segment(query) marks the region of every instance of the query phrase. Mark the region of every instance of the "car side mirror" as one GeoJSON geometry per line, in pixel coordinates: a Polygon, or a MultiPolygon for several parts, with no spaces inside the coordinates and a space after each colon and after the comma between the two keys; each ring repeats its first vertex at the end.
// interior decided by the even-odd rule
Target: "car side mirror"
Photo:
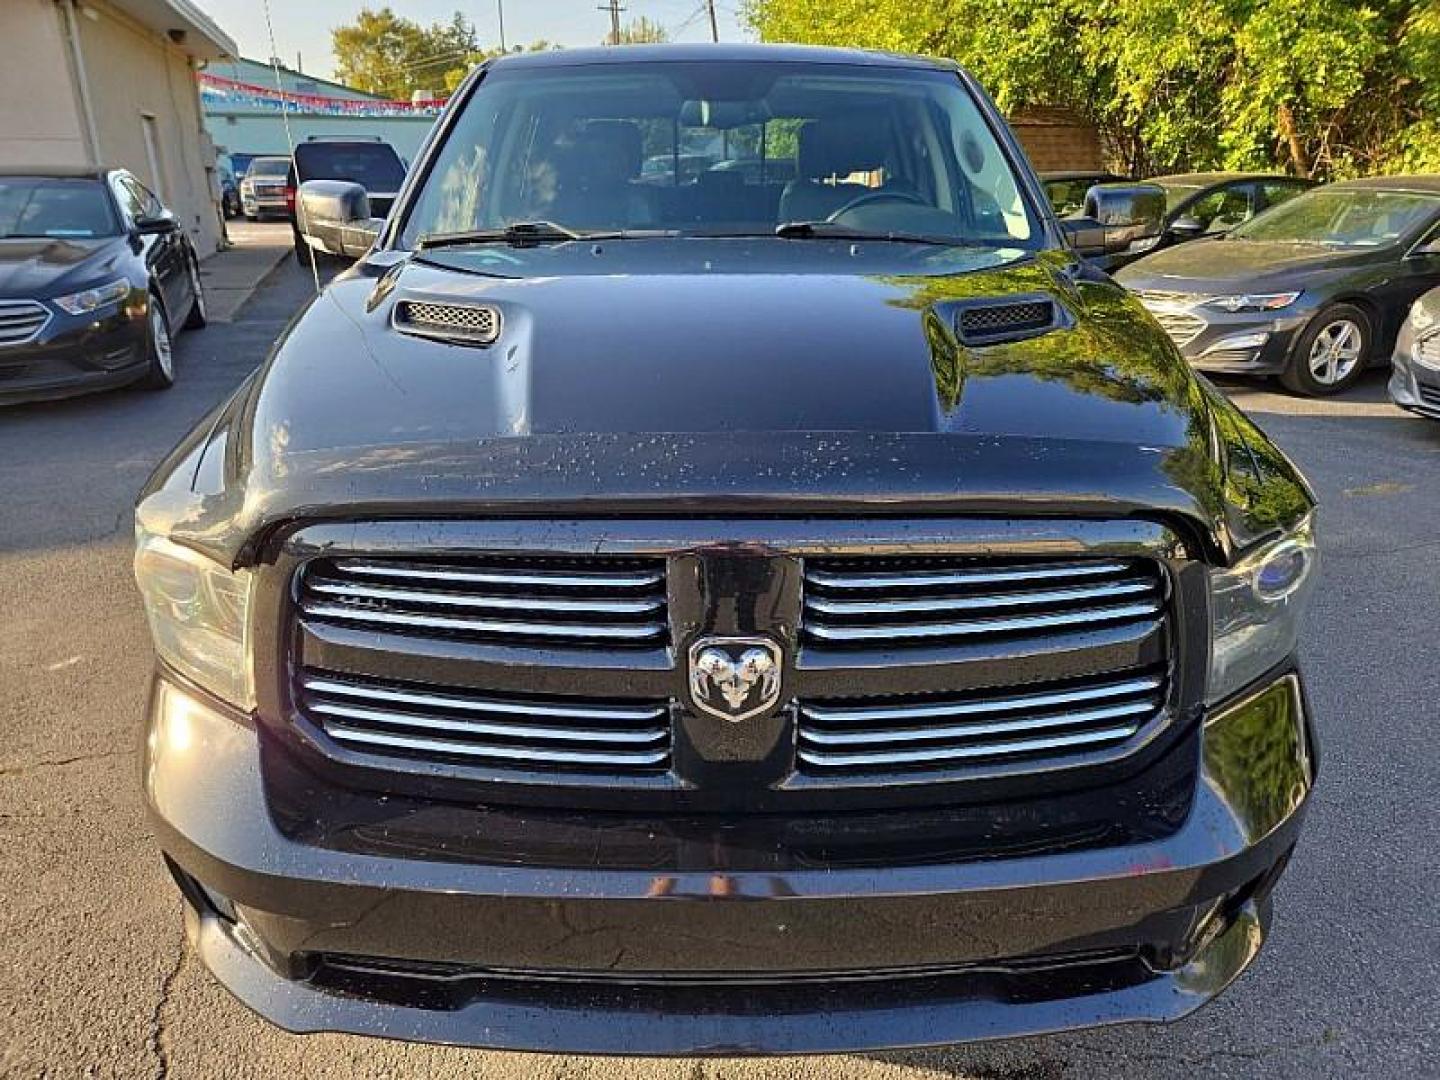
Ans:
{"type": "Polygon", "coordinates": [[[1133,250],[1140,251],[1154,246],[1164,229],[1165,203],[1164,191],[1158,185],[1139,183],[1111,183],[1092,186],[1086,193],[1082,220],[1089,219],[1106,229],[1105,254],[1133,250]]]}
{"type": "Polygon", "coordinates": [[[137,235],[162,235],[176,231],[179,227],[179,221],[171,210],[165,209],[156,215],[137,219],[134,223],[134,230],[137,235]]]}
{"type": "Polygon", "coordinates": [[[1180,240],[1188,240],[1196,238],[1205,234],[1207,230],[1205,225],[1197,219],[1188,215],[1179,217],[1170,223],[1167,231],[1180,240]]]}
{"type": "Polygon", "coordinates": [[[363,256],[374,246],[383,225],[383,220],[372,217],[366,189],[361,185],[349,181],[316,180],[303,182],[298,189],[296,203],[297,226],[301,232],[322,241],[328,249],[355,258],[363,256]]]}

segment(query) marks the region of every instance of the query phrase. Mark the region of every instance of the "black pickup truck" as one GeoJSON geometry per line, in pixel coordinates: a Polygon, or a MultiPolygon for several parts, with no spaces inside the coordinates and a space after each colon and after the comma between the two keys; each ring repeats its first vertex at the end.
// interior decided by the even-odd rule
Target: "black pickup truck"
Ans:
{"type": "Polygon", "coordinates": [[[231,992],[278,1025],[502,1048],[632,1054],[790,1053],[951,1042],[1187,1015],[1235,980],[1259,951],[1316,774],[1314,737],[1295,657],[1298,621],[1316,576],[1311,492],[1283,454],[1191,370],[1141,305],[1076,256],[998,111],[965,71],[941,61],[809,48],[664,46],[509,56],[477,68],[446,108],[383,227],[364,214],[336,222],[366,249],[294,322],[266,362],[161,464],[137,506],[137,572],[158,653],[143,781],[159,844],[183,896],[192,947],[231,992]]]}

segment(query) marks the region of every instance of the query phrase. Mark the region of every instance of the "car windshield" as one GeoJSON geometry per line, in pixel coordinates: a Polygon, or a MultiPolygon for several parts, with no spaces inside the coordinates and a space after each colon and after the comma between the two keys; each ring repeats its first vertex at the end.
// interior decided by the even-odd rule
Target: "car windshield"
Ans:
{"type": "Polygon", "coordinates": [[[1181,204],[1206,188],[1204,184],[1188,184],[1162,183],[1155,181],[1147,181],[1160,187],[1164,193],[1167,213],[1172,212],[1181,204]]]}
{"type": "Polygon", "coordinates": [[[40,178],[0,177],[0,238],[88,238],[119,235],[120,225],[102,182],[87,178],[40,178]]]}
{"type": "Polygon", "coordinates": [[[288,171],[289,165],[289,158],[263,158],[254,160],[249,167],[247,176],[254,177],[284,177],[288,171]]]}
{"type": "Polygon", "coordinates": [[[1246,240],[1312,243],[1351,247],[1370,247],[1391,244],[1409,234],[1440,211],[1440,196],[1368,189],[1321,188],[1306,192],[1257,216],[1231,232],[1229,236],[1246,240]]]}
{"type": "Polygon", "coordinates": [[[298,173],[302,180],[328,179],[354,182],[373,192],[395,192],[404,180],[404,167],[395,149],[384,143],[319,143],[299,145],[295,151],[298,173]]]}
{"type": "Polygon", "coordinates": [[[765,62],[724,61],[497,68],[478,88],[444,143],[402,234],[406,245],[435,234],[493,232],[518,223],[550,222],[572,232],[655,232],[689,235],[772,235],[782,223],[827,223],[821,229],[790,231],[795,236],[847,235],[910,236],[944,243],[1033,248],[1041,243],[1039,227],[1014,171],[972,96],[955,73],[916,69],[765,62]]]}

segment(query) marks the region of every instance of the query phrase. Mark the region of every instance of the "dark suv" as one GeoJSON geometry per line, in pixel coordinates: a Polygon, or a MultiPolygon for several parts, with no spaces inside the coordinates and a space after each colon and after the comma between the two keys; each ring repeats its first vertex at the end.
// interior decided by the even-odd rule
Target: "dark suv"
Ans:
{"type": "Polygon", "coordinates": [[[1243,415],[1199,380],[1136,300],[1074,256],[1010,132],[973,79],[949,62],[800,47],[665,47],[513,55],[481,66],[457,92],[378,235],[368,217],[334,222],[369,251],[294,322],[262,368],[173,451],[139,501],[136,569],[158,652],[144,774],[149,806],[199,957],[244,1002],[290,1031],[334,1030],[491,1047],[638,1054],[801,1052],[936,1043],[1186,1015],[1224,989],[1257,955],[1315,776],[1313,732],[1295,660],[1297,625],[1315,576],[1311,494],[1293,467],[1243,415]],[[644,162],[699,146],[725,160],[782,164],[644,176],[644,162]]]}
{"type": "Polygon", "coordinates": [[[370,214],[381,220],[389,213],[405,177],[405,165],[395,148],[382,140],[324,137],[312,137],[296,146],[287,182],[286,192],[296,254],[297,258],[306,259],[311,248],[323,254],[341,254],[325,242],[326,238],[308,224],[303,208],[296,205],[294,196],[299,185],[313,181],[343,181],[363,188],[370,214]]]}

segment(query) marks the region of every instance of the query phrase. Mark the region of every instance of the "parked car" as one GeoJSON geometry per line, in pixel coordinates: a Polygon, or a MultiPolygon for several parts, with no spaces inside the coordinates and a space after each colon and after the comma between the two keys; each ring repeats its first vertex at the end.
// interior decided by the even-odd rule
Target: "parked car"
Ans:
{"type": "Polygon", "coordinates": [[[1414,298],[1440,283],[1440,177],[1386,177],[1344,182],[1312,190],[1218,237],[1152,255],[1122,270],[1116,277],[1154,313],[1190,362],[1205,371],[1278,376],[1287,389],[1306,395],[1334,394],[1352,384],[1369,365],[1389,358],[1402,319],[1414,298]]]}
{"type": "Polygon", "coordinates": [[[1101,262],[1104,269],[1114,271],[1150,253],[1192,240],[1224,232],[1247,221],[1261,211],[1280,204],[1315,186],[1312,180],[1280,175],[1221,172],[1167,175],[1147,179],[1145,183],[1159,188],[1164,192],[1166,211],[1159,230],[1152,235],[1135,241],[1124,251],[1111,255],[1101,262]]]}
{"type": "Polygon", "coordinates": [[[308,259],[311,247],[322,254],[343,255],[334,243],[327,243],[328,236],[309,225],[303,212],[296,210],[294,193],[299,184],[317,180],[340,181],[363,188],[367,215],[381,220],[389,213],[405,177],[406,165],[393,147],[379,138],[367,139],[312,137],[296,147],[287,182],[294,247],[297,258],[308,259]]]}
{"type": "Polygon", "coordinates": [[[1421,415],[1440,419],[1440,287],[1423,294],[1411,307],[1408,316],[1401,325],[1392,355],[1393,372],[1388,387],[1390,398],[1401,407],[1421,415]]]}
{"type": "Polygon", "coordinates": [[[1220,992],[1257,956],[1315,776],[1314,734],[1293,654],[1313,570],[1312,497],[1297,471],[1245,416],[1196,377],[1134,298],[1074,255],[1005,121],[969,75],[948,61],[761,44],[516,53],[488,61],[455,91],[387,222],[354,218],[360,261],[290,325],[259,372],[173,451],[139,500],[136,568],[159,658],[142,772],[155,833],[181,892],[196,953],[249,1006],[282,1026],[516,1049],[621,1054],[798,1053],[963,1041],[1187,1014],[1220,992]],[[762,147],[767,122],[797,130],[794,180],[656,191],[642,180],[644,130],[682,135],[698,120],[726,126],[729,146],[762,147]]]}
{"type": "Polygon", "coordinates": [[[1106,171],[1049,171],[1038,174],[1047,198],[1056,214],[1062,217],[1074,215],[1083,211],[1086,193],[1096,184],[1129,182],[1129,178],[1106,171]]]}
{"type": "Polygon", "coordinates": [[[287,197],[287,174],[290,168],[290,158],[282,156],[263,156],[252,159],[240,185],[240,192],[243,213],[248,220],[256,220],[287,215],[290,211],[290,201],[287,197]]]}
{"type": "Polygon", "coordinates": [[[175,379],[172,339],[181,326],[193,328],[205,325],[206,312],[196,253],[175,216],[134,176],[122,169],[63,167],[0,169],[0,403],[63,397],[137,382],[149,389],[167,389],[175,379]]]}

